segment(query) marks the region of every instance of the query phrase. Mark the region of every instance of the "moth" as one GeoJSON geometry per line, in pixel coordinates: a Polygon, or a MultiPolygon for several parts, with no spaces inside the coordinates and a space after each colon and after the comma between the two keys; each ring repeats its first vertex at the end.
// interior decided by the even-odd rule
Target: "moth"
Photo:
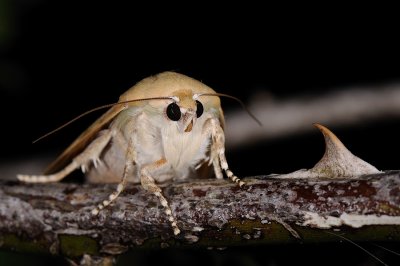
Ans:
{"type": "Polygon", "coordinates": [[[144,189],[158,197],[159,201],[163,207],[175,235],[181,232],[167,200],[163,195],[159,184],[170,181],[203,176],[208,172],[214,172],[216,178],[223,179],[223,171],[226,176],[241,187],[246,184],[229,169],[225,154],[224,117],[219,96],[233,97],[228,95],[216,93],[213,89],[198,81],[185,75],[173,72],[165,72],[143,79],[120,96],[118,103],[109,105],[111,108],[87,129],[50,165],[44,175],[17,175],[18,180],[25,182],[38,183],[55,182],[61,180],[73,171],[79,168],[85,173],[88,182],[103,183],[118,183],[116,190],[91,211],[95,215],[116,200],[128,182],[140,183],[144,189]]]}

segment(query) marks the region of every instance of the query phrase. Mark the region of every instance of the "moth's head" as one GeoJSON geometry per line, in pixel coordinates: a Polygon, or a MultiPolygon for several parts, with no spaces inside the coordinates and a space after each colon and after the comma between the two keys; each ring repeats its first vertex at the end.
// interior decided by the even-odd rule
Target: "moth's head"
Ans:
{"type": "Polygon", "coordinates": [[[181,90],[175,91],[171,94],[173,95],[172,102],[167,105],[164,109],[165,118],[172,122],[176,123],[179,131],[183,133],[184,132],[191,132],[198,119],[204,115],[204,107],[203,103],[199,100],[200,94],[195,94],[189,89],[185,89],[181,90]]]}
{"type": "Polygon", "coordinates": [[[213,95],[217,93],[214,90],[197,80],[181,74],[173,72],[164,72],[157,75],[146,78],[141,81],[120,97],[120,101],[128,101],[136,99],[143,99],[166,98],[159,100],[152,100],[141,102],[133,102],[129,104],[130,106],[149,105],[163,113],[165,118],[170,121],[176,123],[180,132],[190,132],[197,121],[201,117],[211,109],[217,110],[222,117],[222,111],[220,105],[220,100],[218,96],[201,96],[204,95],[213,95]]]}

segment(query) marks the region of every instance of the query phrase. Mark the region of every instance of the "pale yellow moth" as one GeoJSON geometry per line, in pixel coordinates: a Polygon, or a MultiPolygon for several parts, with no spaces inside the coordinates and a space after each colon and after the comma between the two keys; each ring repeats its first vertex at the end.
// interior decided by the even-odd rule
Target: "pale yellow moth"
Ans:
{"type": "Polygon", "coordinates": [[[144,189],[152,193],[158,197],[172,226],[175,235],[179,234],[180,230],[171,209],[158,184],[171,180],[180,180],[188,178],[205,176],[209,169],[213,169],[217,179],[223,178],[223,170],[229,178],[240,186],[246,184],[236,176],[229,169],[225,154],[224,118],[220,103],[219,96],[228,96],[216,92],[205,84],[184,75],[173,72],[165,72],[146,78],[139,82],[121,95],[117,104],[113,104],[111,108],[76,139],[49,167],[45,175],[18,175],[18,180],[35,183],[59,181],[77,168],[81,168],[86,175],[89,182],[118,183],[116,191],[91,211],[94,216],[105,207],[115,200],[123,190],[128,181],[140,183],[144,189]]]}

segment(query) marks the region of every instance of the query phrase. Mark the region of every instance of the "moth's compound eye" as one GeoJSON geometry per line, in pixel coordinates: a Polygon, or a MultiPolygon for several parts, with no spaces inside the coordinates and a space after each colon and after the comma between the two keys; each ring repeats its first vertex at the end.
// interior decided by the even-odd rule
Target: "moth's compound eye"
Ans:
{"type": "Polygon", "coordinates": [[[176,103],[172,103],[167,106],[166,113],[169,119],[173,121],[178,121],[181,117],[181,112],[179,107],[176,103]]]}
{"type": "Polygon", "coordinates": [[[202,103],[200,101],[196,100],[196,104],[197,106],[196,113],[198,119],[202,114],[203,114],[204,110],[202,103]]]}

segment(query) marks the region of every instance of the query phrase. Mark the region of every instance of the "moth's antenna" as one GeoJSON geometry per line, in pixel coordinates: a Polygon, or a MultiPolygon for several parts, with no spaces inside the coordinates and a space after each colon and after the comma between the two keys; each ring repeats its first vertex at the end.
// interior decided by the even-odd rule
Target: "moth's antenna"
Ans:
{"type": "Polygon", "coordinates": [[[91,109],[81,114],[67,122],[53,130],[43,135],[32,142],[33,144],[53,134],[69,125],[83,117],[89,114],[102,109],[109,108],[116,105],[126,104],[127,103],[143,101],[152,100],[172,100],[176,101],[175,97],[152,97],[150,98],[135,99],[131,100],[123,101],[115,103],[107,104],[91,109]]]}
{"type": "Polygon", "coordinates": [[[333,235],[343,239],[354,245],[358,247],[362,250],[364,251],[368,254],[373,258],[383,264],[383,265],[388,266],[388,265],[377,257],[367,250],[358,244],[351,240],[343,236],[332,232],[326,231],[324,231],[325,233],[333,235]]]}
{"type": "Polygon", "coordinates": [[[400,256],[400,253],[394,251],[382,246],[375,243],[370,243],[373,244],[375,246],[376,246],[389,252],[398,256],[400,256]]]}
{"type": "Polygon", "coordinates": [[[263,126],[263,125],[260,120],[256,118],[256,117],[246,106],[239,98],[227,94],[219,93],[203,93],[205,94],[200,94],[197,96],[211,96],[226,97],[234,100],[238,102],[242,107],[254,121],[260,125],[258,126],[263,126]]]}

